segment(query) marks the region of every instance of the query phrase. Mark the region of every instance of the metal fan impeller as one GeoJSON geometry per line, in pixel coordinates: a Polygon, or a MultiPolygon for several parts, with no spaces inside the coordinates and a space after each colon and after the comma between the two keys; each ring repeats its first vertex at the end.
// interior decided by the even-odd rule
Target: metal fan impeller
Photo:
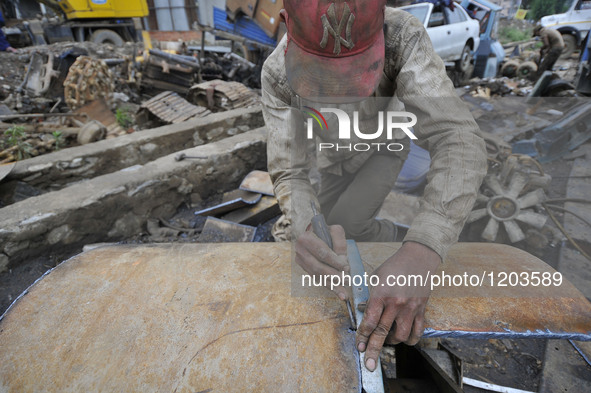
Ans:
{"type": "Polygon", "coordinates": [[[512,243],[524,240],[526,236],[517,222],[521,222],[537,228],[542,228],[548,218],[528,208],[542,203],[546,197],[544,191],[540,188],[518,197],[529,181],[529,176],[520,172],[514,172],[507,186],[502,185],[496,176],[489,175],[485,179],[485,185],[495,195],[491,197],[480,194],[476,201],[487,205],[483,208],[473,210],[466,223],[471,223],[487,216],[491,217],[482,233],[482,238],[488,241],[495,241],[498,234],[500,223],[502,223],[512,243]]]}

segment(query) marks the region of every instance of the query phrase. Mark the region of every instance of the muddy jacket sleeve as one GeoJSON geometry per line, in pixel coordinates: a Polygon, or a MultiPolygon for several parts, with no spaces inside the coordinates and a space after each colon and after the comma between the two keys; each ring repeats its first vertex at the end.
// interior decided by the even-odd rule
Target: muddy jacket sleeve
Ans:
{"type": "Polygon", "coordinates": [[[263,68],[262,75],[262,93],[263,113],[268,134],[267,147],[267,153],[268,169],[274,185],[274,191],[286,220],[285,224],[290,226],[291,236],[296,237],[304,231],[310,222],[312,215],[310,204],[311,200],[318,206],[317,198],[309,179],[310,161],[310,152],[304,132],[297,132],[297,128],[304,126],[299,111],[292,109],[290,95],[281,96],[282,88],[288,83],[284,80],[277,80],[285,77],[272,71],[278,67],[273,67],[273,59],[269,59],[263,68]]]}
{"type": "Polygon", "coordinates": [[[476,134],[478,127],[467,107],[456,94],[453,86],[446,74],[445,67],[440,57],[436,55],[425,29],[416,18],[412,17],[396,18],[401,25],[387,31],[387,41],[395,43],[390,48],[397,53],[387,53],[386,75],[393,80],[396,87],[396,94],[405,104],[407,110],[415,114],[418,120],[415,130],[418,140],[414,142],[429,151],[431,158],[431,164],[427,179],[428,183],[420,202],[420,211],[414,220],[404,240],[418,242],[431,248],[444,259],[450,246],[456,242],[475,201],[480,185],[487,170],[487,157],[484,141],[476,134]]]}

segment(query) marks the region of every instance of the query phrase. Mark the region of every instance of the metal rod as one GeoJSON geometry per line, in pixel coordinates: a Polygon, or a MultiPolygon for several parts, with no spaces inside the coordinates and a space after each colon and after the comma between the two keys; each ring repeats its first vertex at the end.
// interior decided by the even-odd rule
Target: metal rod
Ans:
{"type": "Polygon", "coordinates": [[[42,114],[28,114],[6,115],[0,115],[0,120],[8,120],[20,118],[32,118],[55,117],[89,117],[84,113],[44,113],[42,114]]]}

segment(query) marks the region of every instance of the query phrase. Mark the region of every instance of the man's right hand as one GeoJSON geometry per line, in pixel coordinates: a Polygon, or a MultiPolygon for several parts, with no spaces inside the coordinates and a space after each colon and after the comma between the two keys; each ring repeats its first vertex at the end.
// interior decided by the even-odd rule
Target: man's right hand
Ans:
{"type": "MultiPolygon", "coordinates": [[[[329,226],[329,228],[332,239],[334,250],[330,249],[327,244],[314,234],[309,226],[308,230],[298,237],[295,247],[296,257],[296,261],[308,274],[321,276],[328,275],[341,275],[342,272],[349,273],[350,269],[347,257],[347,246],[345,232],[342,226],[338,225],[329,226]]],[[[341,300],[345,300],[349,298],[348,290],[343,286],[333,288],[333,290],[341,300]]]]}

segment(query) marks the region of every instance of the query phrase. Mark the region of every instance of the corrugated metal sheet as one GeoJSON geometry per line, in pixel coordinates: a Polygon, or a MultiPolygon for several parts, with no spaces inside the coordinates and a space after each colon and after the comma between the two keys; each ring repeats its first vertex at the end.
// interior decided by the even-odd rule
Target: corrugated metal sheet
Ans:
{"type": "Polygon", "coordinates": [[[146,109],[164,122],[174,124],[183,122],[195,118],[203,117],[211,113],[207,108],[193,105],[178,95],[177,93],[169,91],[165,91],[142,104],[141,108],[146,109]]]}
{"type": "Polygon", "coordinates": [[[245,18],[240,18],[236,24],[230,23],[227,18],[227,14],[224,10],[214,7],[214,28],[232,33],[233,33],[260,43],[274,46],[276,45],[276,41],[268,36],[253,20],[245,18]]]}

